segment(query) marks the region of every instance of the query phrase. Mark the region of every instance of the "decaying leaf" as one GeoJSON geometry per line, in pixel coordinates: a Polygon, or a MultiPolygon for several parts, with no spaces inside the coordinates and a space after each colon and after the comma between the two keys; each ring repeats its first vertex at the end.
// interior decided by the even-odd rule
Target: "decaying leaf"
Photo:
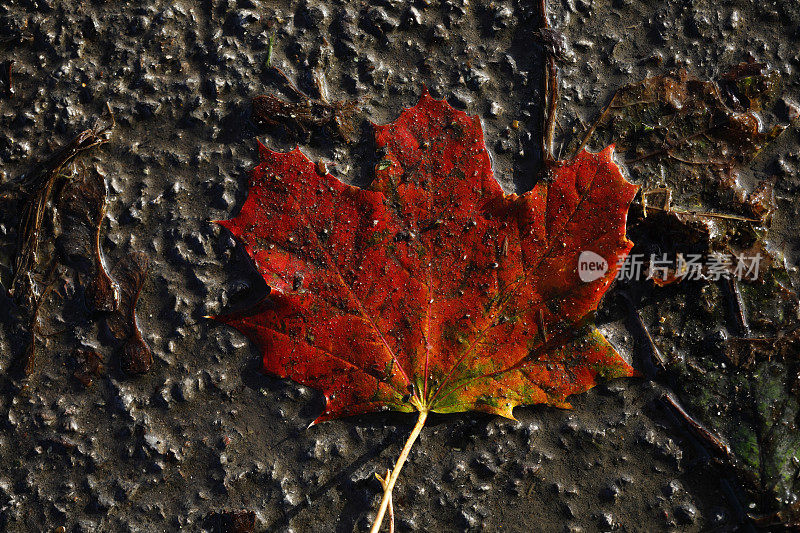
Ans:
{"type": "Polygon", "coordinates": [[[584,140],[584,146],[592,137],[601,138],[611,134],[617,142],[617,148],[626,156],[633,173],[641,166],[635,164],[650,160],[669,159],[697,169],[688,171],[693,174],[706,168],[721,177],[724,170],[747,163],[767,143],[783,131],[786,127],[777,125],[767,131],[762,130],[760,117],[755,113],[773,97],[779,85],[778,75],[761,64],[746,64],[748,68],[736,67],[718,82],[699,80],[684,71],[648,78],[641,82],[625,86],[617,91],[595,127],[584,140]]]}
{"type": "Polygon", "coordinates": [[[340,101],[328,102],[312,99],[307,97],[297,102],[286,101],[273,95],[259,95],[252,99],[252,118],[257,124],[271,127],[284,126],[294,135],[304,134],[325,127],[329,128],[345,140],[349,140],[354,131],[353,116],[357,109],[357,101],[340,101]]]}
{"type": "Polygon", "coordinates": [[[653,353],[663,357],[661,378],[674,390],[674,396],[665,397],[665,403],[673,409],[688,431],[696,436],[710,455],[723,459],[722,476],[735,473],[753,502],[758,504],[751,512],[772,516],[770,520],[789,515],[785,512],[770,514],[786,505],[787,499],[800,485],[797,474],[800,469],[793,457],[800,457],[800,439],[795,427],[800,413],[800,351],[797,295],[774,289],[776,269],[771,269],[763,279],[752,283],[741,283],[741,318],[737,320],[724,290],[727,283],[690,284],[675,288],[668,298],[659,297],[660,291],[648,295],[649,302],[642,304],[643,327],[653,353]],[[753,320],[760,315],[781,320],[753,320]]]}
{"type": "Polygon", "coordinates": [[[61,170],[79,154],[108,140],[108,133],[113,125],[113,116],[112,125],[103,126],[99,122],[92,128],[83,131],[24,176],[17,182],[11,184],[12,191],[24,198],[17,239],[17,251],[14,264],[14,277],[8,292],[13,296],[21,298],[26,290],[28,275],[35,264],[44,213],[57,180],[62,177],[61,170]]]}
{"type": "Polygon", "coordinates": [[[60,265],[51,249],[53,245],[49,226],[44,226],[45,216],[50,210],[54,193],[62,191],[62,185],[76,172],[71,164],[79,154],[107,141],[115,122],[109,109],[108,121],[97,120],[92,128],[82,131],[69,142],[41,161],[18,179],[2,185],[0,191],[3,219],[18,226],[12,272],[14,273],[6,291],[18,307],[20,319],[24,324],[30,339],[23,352],[20,367],[25,376],[32,374],[35,359],[36,337],[40,310],[45,296],[49,291],[54,281],[52,274],[60,265]]]}
{"type": "Polygon", "coordinates": [[[153,360],[151,349],[142,336],[136,319],[136,305],[143,285],[146,279],[149,265],[149,260],[146,254],[139,252],[129,254],[115,266],[111,274],[119,287],[119,303],[118,308],[107,316],[106,321],[107,328],[114,338],[123,342],[121,350],[121,366],[125,372],[135,374],[145,373],[150,370],[153,360]]]}
{"type": "Polygon", "coordinates": [[[358,102],[351,100],[339,100],[329,101],[326,95],[324,77],[318,72],[314,72],[313,77],[317,97],[315,98],[303,91],[289,78],[283,70],[271,63],[272,53],[274,43],[271,36],[269,43],[268,62],[267,60],[268,72],[294,97],[294,101],[285,100],[272,95],[259,95],[252,99],[252,119],[257,125],[271,127],[283,126],[287,133],[294,137],[303,136],[324,128],[337,135],[343,140],[349,142],[355,130],[354,116],[358,110],[358,102]]]}
{"type": "Polygon", "coordinates": [[[780,86],[779,74],[762,64],[752,62],[739,64],[715,81],[702,81],[683,71],[653,77],[623,87],[616,92],[596,123],[590,128],[579,147],[613,143],[626,159],[626,168],[643,187],[642,202],[644,209],[637,212],[643,226],[649,225],[658,232],[660,221],[647,220],[649,215],[659,211],[670,212],[680,223],[707,225],[705,253],[713,250],[738,252],[752,246],[762,236],[772,210],[772,179],[766,178],[751,191],[743,190],[737,177],[752,161],[759,151],[782,132],[786,126],[778,124],[766,130],[762,125],[764,119],[758,113],[774,101],[780,86]],[[648,197],[651,191],[668,191],[675,199],[662,206],[648,197]]]}
{"type": "Polygon", "coordinates": [[[59,213],[61,225],[61,234],[58,239],[59,250],[64,264],[70,265],[83,274],[86,282],[86,297],[89,307],[98,311],[112,312],[117,306],[116,287],[105,268],[100,245],[100,236],[106,208],[106,187],[104,178],[95,171],[86,171],[68,181],[64,186],[59,199],[59,213]]]}
{"type": "Polygon", "coordinates": [[[785,270],[777,265],[768,267],[759,280],[747,283],[735,281],[689,285],[665,299],[655,298],[642,308],[655,348],[667,357],[666,378],[685,408],[714,438],[704,439],[711,453],[719,449],[718,442],[728,443],[731,454],[726,458],[759,508],[755,512],[768,514],[781,509],[788,495],[800,487],[797,476],[798,468],[791,458],[800,456],[800,441],[796,427],[800,411],[800,343],[798,335],[800,323],[799,301],[785,270]]]}

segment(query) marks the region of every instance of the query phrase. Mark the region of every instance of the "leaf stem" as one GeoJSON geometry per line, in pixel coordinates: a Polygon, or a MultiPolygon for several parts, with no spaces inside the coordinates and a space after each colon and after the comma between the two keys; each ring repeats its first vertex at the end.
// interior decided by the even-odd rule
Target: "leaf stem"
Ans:
{"type": "MultiPolygon", "coordinates": [[[[394,533],[394,517],[392,497],[390,493],[389,498],[388,508],[389,518],[389,533],[394,533]]],[[[389,479],[391,475],[391,470],[387,469],[387,472],[385,478],[380,476],[378,473],[375,473],[375,477],[379,480],[384,490],[387,488],[387,484],[389,479]]]]}
{"type": "Polygon", "coordinates": [[[394,468],[386,481],[382,500],[375,520],[370,530],[370,533],[378,533],[389,504],[391,500],[391,494],[400,472],[414,443],[418,437],[424,424],[428,414],[428,409],[420,409],[417,422],[407,440],[397,460],[394,468]]]}

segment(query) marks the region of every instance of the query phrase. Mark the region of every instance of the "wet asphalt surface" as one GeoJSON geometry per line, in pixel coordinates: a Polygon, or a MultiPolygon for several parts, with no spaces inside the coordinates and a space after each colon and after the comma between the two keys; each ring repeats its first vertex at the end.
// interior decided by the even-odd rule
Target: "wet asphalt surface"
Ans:
{"type": "MultiPolygon", "coordinates": [[[[497,179],[506,191],[526,191],[539,164],[541,51],[532,34],[539,23],[532,2],[264,2],[260,1],[111,3],[35,1],[0,4],[0,35],[8,33],[0,59],[12,61],[13,94],[0,98],[0,182],[12,180],[111,107],[117,122],[110,141],[81,159],[107,179],[109,202],[102,246],[109,267],[133,250],[148,253],[152,264],[138,306],[139,324],[156,360],[150,373],[127,377],[81,297],[77,279],[67,271],[58,294],[43,306],[35,372],[23,381],[10,372],[23,346],[11,302],[3,299],[0,315],[0,531],[200,531],[214,528],[213,511],[253,510],[258,531],[365,531],[380,500],[380,487],[373,474],[392,465],[413,422],[412,416],[385,414],[355,417],[307,427],[321,410],[322,397],[310,389],[259,374],[259,354],[239,333],[202,317],[256,302],[267,290],[243,250],[212,220],[232,218],[245,198],[247,171],[255,164],[257,138],[274,149],[300,148],[346,182],[366,184],[374,162],[368,122],[385,123],[417,100],[423,84],[456,107],[481,116],[497,179]],[[324,78],[329,100],[360,99],[359,125],[350,144],[325,131],[293,138],[281,131],[263,131],[250,121],[250,97],[267,92],[287,96],[267,65],[269,35],[275,34],[272,58],[303,91],[314,94],[313,72],[324,78]],[[86,389],[73,378],[76,347],[92,348],[104,354],[107,372],[86,389]]],[[[574,411],[535,407],[516,409],[517,422],[476,414],[431,417],[393,493],[398,531],[734,531],[743,512],[757,511],[735,477],[710,467],[707,452],[657,400],[662,388],[641,378],[606,384],[573,399],[574,411]]],[[[794,1],[664,2],[568,0],[551,6],[551,20],[571,43],[561,63],[560,139],[591,120],[617,86],[675,67],[683,67],[708,78],[751,55],[784,73],[788,97],[797,97],[800,32],[800,9],[794,1]]],[[[779,154],[798,151],[796,132],[790,132],[756,164],[794,174],[797,169],[779,154]]],[[[16,228],[0,224],[0,278],[7,283],[16,228]]],[[[620,320],[601,327],[625,356],[632,358],[632,336],[620,320]]]]}

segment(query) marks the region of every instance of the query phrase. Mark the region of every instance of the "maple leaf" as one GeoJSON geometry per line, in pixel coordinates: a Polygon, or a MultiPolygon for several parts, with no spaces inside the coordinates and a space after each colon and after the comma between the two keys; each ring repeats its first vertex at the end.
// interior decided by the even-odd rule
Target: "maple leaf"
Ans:
{"type": "Polygon", "coordinates": [[[555,169],[549,184],[543,181],[524,195],[505,194],[493,176],[480,121],[424,93],[416,106],[405,110],[395,123],[375,127],[375,142],[383,154],[369,189],[346,185],[329,174],[321,175],[311,161],[297,149],[287,153],[274,152],[259,144],[261,163],[253,170],[247,199],[236,219],[219,222],[241,240],[271,289],[269,299],[254,309],[217,318],[241,331],[263,349],[264,371],[322,390],[328,402],[318,421],[387,408],[400,411],[426,410],[442,413],[475,410],[511,417],[514,405],[544,403],[567,407],[566,396],[589,389],[598,377],[632,376],[633,370],[588,321],[632,244],[625,236],[626,213],[637,188],[625,180],[611,158],[611,146],[597,155],[585,152],[555,169]],[[578,277],[578,256],[589,249],[607,261],[608,271],[600,278],[585,284],[578,277]]]}
{"type": "Polygon", "coordinates": [[[625,236],[626,215],[637,188],[625,180],[612,159],[612,146],[597,154],[582,152],[574,160],[553,165],[550,176],[524,195],[505,194],[493,176],[480,121],[433,98],[425,91],[415,108],[406,109],[394,123],[375,127],[375,142],[381,154],[372,184],[366,189],[350,186],[321,171],[298,149],[282,154],[259,145],[261,162],[252,172],[248,196],[237,218],[219,222],[241,240],[272,291],[255,309],[216,318],[242,331],[263,350],[263,370],[323,391],[326,408],[316,421],[380,410],[420,411],[416,435],[428,412],[446,413],[475,410],[511,417],[514,406],[544,403],[567,408],[567,396],[592,388],[598,377],[613,378],[636,374],[591,323],[592,315],[632,244],[625,236]],[[582,251],[594,252],[596,260],[609,266],[604,275],[585,283],[578,276],[578,259],[582,251]]]}

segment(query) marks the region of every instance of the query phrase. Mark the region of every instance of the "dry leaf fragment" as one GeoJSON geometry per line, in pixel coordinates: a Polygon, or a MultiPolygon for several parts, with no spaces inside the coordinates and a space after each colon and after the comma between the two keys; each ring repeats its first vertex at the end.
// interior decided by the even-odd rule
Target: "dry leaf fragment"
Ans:
{"type": "Polygon", "coordinates": [[[308,98],[297,102],[286,101],[272,95],[260,95],[252,99],[252,118],[258,124],[272,127],[281,125],[286,127],[292,135],[296,135],[309,132],[326,126],[339,135],[343,140],[349,140],[353,133],[354,127],[352,123],[353,115],[357,109],[357,101],[340,101],[328,102],[308,98]]]}
{"type": "Polygon", "coordinates": [[[152,365],[153,359],[151,349],[141,335],[136,316],[136,305],[143,285],[146,279],[149,263],[147,255],[141,252],[135,252],[129,254],[117,264],[112,273],[114,279],[119,286],[120,291],[119,304],[117,310],[109,314],[105,321],[108,329],[117,340],[123,341],[122,352],[122,367],[125,372],[138,374],[148,372],[152,365]]]}
{"type": "Polygon", "coordinates": [[[100,245],[100,236],[106,208],[106,187],[104,178],[97,171],[86,171],[67,181],[61,193],[59,203],[59,212],[61,224],[61,234],[58,239],[58,243],[63,262],[75,268],[84,275],[86,281],[86,297],[88,306],[94,310],[108,312],[117,308],[117,288],[106,271],[100,245]]]}

